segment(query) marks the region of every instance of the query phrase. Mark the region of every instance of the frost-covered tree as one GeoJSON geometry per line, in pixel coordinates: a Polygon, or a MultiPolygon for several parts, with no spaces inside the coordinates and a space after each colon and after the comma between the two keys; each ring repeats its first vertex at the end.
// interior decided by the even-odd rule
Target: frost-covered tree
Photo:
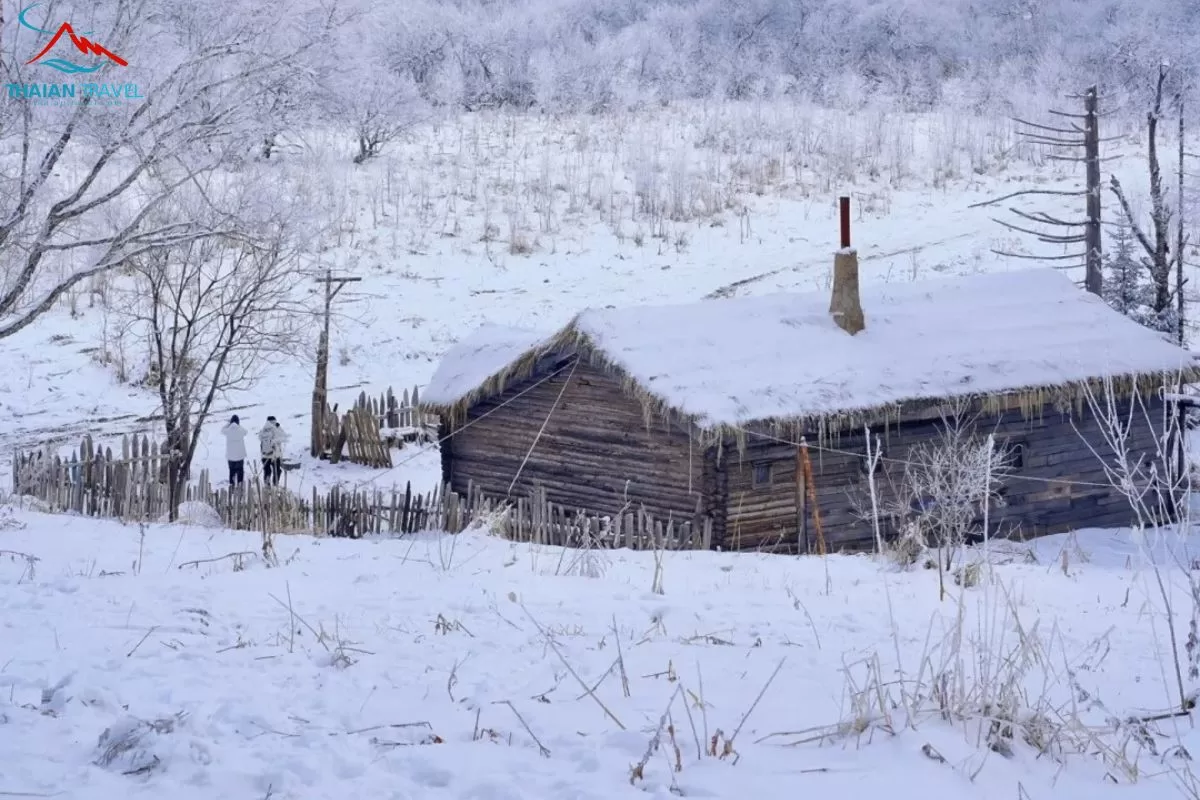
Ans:
{"type": "Polygon", "coordinates": [[[23,329],[82,281],[155,250],[182,246],[213,233],[191,219],[155,214],[184,187],[224,171],[240,158],[259,124],[253,90],[265,80],[287,80],[302,53],[319,41],[331,17],[318,13],[316,21],[300,7],[286,19],[262,7],[248,9],[232,2],[195,3],[178,0],[115,0],[111,3],[69,2],[26,6],[17,20],[0,19],[0,81],[7,96],[0,103],[0,341],[23,329]],[[77,82],[30,57],[53,43],[55,56],[93,71],[77,82]],[[107,99],[88,92],[86,84],[123,87],[120,98],[107,99]],[[52,86],[62,95],[50,102],[39,95],[52,86]]]}
{"type": "Polygon", "coordinates": [[[1181,318],[1184,309],[1183,262],[1184,254],[1178,245],[1172,253],[1172,234],[1177,233],[1178,209],[1172,208],[1164,180],[1158,140],[1160,123],[1164,120],[1164,87],[1170,71],[1166,64],[1159,64],[1153,106],[1147,116],[1147,149],[1148,157],[1150,218],[1148,226],[1140,225],[1133,211],[1128,194],[1115,175],[1110,178],[1111,189],[1134,239],[1140,246],[1143,253],[1142,261],[1148,275],[1152,291],[1148,311],[1142,323],[1155,330],[1172,335],[1183,345],[1181,318]]]}
{"type": "Polygon", "coordinates": [[[322,109],[329,123],[338,128],[349,130],[355,143],[354,163],[360,164],[378,155],[384,147],[428,117],[429,107],[409,69],[388,44],[392,40],[384,27],[385,17],[377,11],[363,16],[367,23],[377,25],[382,29],[364,42],[355,42],[356,31],[349,28],[343,30],[338,50],[345,55],[327,69],[320,81],[322,109]]]}
{"type": "Polygon", "coordinates": [[[469,110],[505,107],[600,111],[617,106],[687,99],[747,99],[788,93],[834,104],[843,104],[848,88],[919,109],[944,101],[948,84],[956,101],[993,112],[1010,113],[1023,95],[1100,84],[1111,109],[1124,93],[1147,98],[1138,76],[1165,57],[1184,72],[1196,72],[1200,57],[1187,43],[1200,37],[1200,21],[1189,0],[1117,0],[1099,5],[1060,0],[989,3],[978,0],[951,0],[933,5],[912,0],[674,0],[559,0],[553,3],[520,3],[509,0],[410,0],[400,22],[362,26],[355,47],[379,42],[390,52],[392,66],[412,79],[422,97],[432,105],[469,110]]]}
{"type": "Polygon", "coordinates": [[[1116,311],[1140,322],[1144,322],[1153,298],[1153,289],[1148,280],[1145,267],[1135,256],[1136,240],[1127,223],[1121,221],[1112,235],[1112,249],[1105,254],[1103,293],[1103,299],[1116,311]]]}

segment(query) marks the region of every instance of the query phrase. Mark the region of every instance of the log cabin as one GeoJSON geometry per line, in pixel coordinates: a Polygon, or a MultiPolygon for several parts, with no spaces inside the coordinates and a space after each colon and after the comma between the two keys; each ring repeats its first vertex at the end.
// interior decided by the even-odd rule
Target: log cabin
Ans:
{"type": "MultiPolygon", "coordinates": [[[[1029,537],[1087,527],[1118,527],[1131,523],[1131,504],[1112,484],[1111,461],[1121,453],[1157,466],[1161,474],[1183,468],[1172,391],[1198,377],[1191,355],[1116,312],[1056,270],[1033,269],[858,288],[857,255],[847,248],[836,255],[832,291],[711,300],[679,305],[584,310],[558,331],[541,331],[486,325],[447,352],[423,397],[427,408],[441,417],[443,479],[457,492],[472,490],[501,500],[530,495],[540,487],[550,501],[589,515],[609,516],[634,508],[663,519],[711,521],[714,548],[812,552],[851,550],[875,547],[880,497],[900,497],[915,455],[954,425],[968,425],[1008,458],[988,519],[991,536],[1029,537]],[[863,515],[873,484],[876,506],[863,515]],[[868,462],[868,440],[880,456],[868,462]]],[[[895,537],[902,521],[886,518],[882,537],[895,537]]]]}

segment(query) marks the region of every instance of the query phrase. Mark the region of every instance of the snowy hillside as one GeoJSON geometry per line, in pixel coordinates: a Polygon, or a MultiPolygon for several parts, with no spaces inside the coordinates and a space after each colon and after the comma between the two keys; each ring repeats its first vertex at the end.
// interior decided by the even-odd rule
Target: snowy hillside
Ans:
{"type": "MultiPolygon", "coordinates": [[[[864,283],[905,282],[941,274],[1028,268],[1029,262],[994,255],[993,249],[1053,255],[1064,251],[1005,230],[995,219],[1012,219],[1007,207],[1070,214],[1070,199],[1028,197],[981,209],[969,205],[1027,187],[1076,189],[1083,172],[1019,141],[1011,122],[963,114],[840,113],[783,102],[694,107],[609,117],[478,114],[422,131],[360,167],[352,166],[344,137],[309,135],[278,160],[254,168],[318,187],[319,236],[303,264],[313,279],[326,268],[364,278],[341,294],[334,310],[330,401],[348,405],[359,394],[424,385],[446,348],[484,322],[555,329],[583,308],[827,288],[836,240],[836,196],[850,193],[864,283]]],[[[163,435],[153,391],[131,385],[146,373],[146,348],[121,315],[132,280],[117,274],[72,293],[59,307],[4,343],[7,367],[0,376],[0,451],[55,441],[74,447],[85,432],[112,446],[123,431],[163,435]]],[[[233,412],[254,430],[272,413],[291,434],[289,453],[299,455],[306,445],[317,321],[311,320],[306,352],[275,361],[254,388],[219,397],[195,462],[223,477],[223,445],[216,428],[233,412]]],[[[287,478],[294,489],[340,482],[388,487],[411,480],[425,490],[438,478],[435,452],[398,455],[389,473],[309,462],[287,478]]],[[[1138,127],[1115,121],[1108,124],[1128,140],[1106,144],[1106,168],[1137,192],[1146,180],[1138,127]]],[[[317,284],[302,280],[296,294],[314,311],[318,306],[317,284]]],[[[0,480],[8,483],[8,455],[0,461],[0,480]]]]}
{"type": "MultiPolygon", "coordinates": [[[[377,542],[281,537],[274,542],[280,565],[267,568],[256,536],[190,527],[134,526],[0,510],[0,593],[7,650],[0,665],[0,792],[13,796],[214,798],[461,798],[465,800],[790,797],[799,792],[904,798],[1164,798],[1196,795],[1183,753],[1200,747],[1187,719],[1121,723],[1127,716],[1155,716],[1179,702],[1163,603],[1145,554],[1165,564],[1186,554],[1163,541],[1140,551],[1127,532],[1086,532],[992,552],[993,571],[973,572],[939,604],[937,571],[902,571],[869,557],[789,558],[756,554],[666,553],[661,594],[652,593],[654,561],[651,553],[566,551],[507,543],[478,532],[377,542]]],[[[1169,567],[1163,573],[1176,614],[1190,605],[1184,573],[1169,567]]]]}

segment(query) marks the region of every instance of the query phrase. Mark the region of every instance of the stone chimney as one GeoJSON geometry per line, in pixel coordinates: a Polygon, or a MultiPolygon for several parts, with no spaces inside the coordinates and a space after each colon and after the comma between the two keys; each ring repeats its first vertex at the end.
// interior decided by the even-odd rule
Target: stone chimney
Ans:
{"type": "Polygon", "coordinates": [[[850,235],[850,197],[840,197],[841,248],[835,255],[830,309],[830,313],[837,325],[852,336],[865,328],[865,320],[860,301],[858,263],[856,251],[851,248],[850,235]]]}

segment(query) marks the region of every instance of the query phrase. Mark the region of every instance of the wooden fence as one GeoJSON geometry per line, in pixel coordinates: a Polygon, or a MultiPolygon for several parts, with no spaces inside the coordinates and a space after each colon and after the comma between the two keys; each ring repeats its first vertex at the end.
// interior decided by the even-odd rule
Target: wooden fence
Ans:
{"type": "Polygon", "coordinates": [[[427,413],[420,408],[419,388],[414,387],[411,392],[404,390],[399,400],[390,386],[385,392],[377,397],[367,395],[365,391],[361,393],[355,403],[354,408],[363,410],[375,420],[378,428],[385,439],[394,439],[399,443],[419,440],[423,435],[436,434],[439,421],[438,416],[427,413]]]}
{"type": "MultiPolygon", "coordinates": [[[[544,493],[503,503],[471,487],[464,497],[444,486],[427,493],[414,492],[408,483],[404,489],[350,488],[315,489],[302,495],[281,487],[264,486],[253,477],[238,491],[213,486],[205,470],[186,487],[182,517],[190,522],[205,514],[230,529],[352,537],[409,534],[430,529],[458,534],[477,519],[495,534],[517,541],[562,546],[645,549],[711,549],[711,521],[661,520],[634,510],[611,517],[590,516],[547,501],[544,493]]],[[[133,521],[166,521],[170,508],[166,482],[166,445],[153,445],[146,436],[123,439],[119,456],[84,437],[79,449],[65,458],[48,449],[13,456],[13,494],[34,496],[50,511],[133,521]]]]}
{"type": "Polygon", "coordinates": [[[518,498],[504,508],[494,507],[493,503],[472,488],[468,491],[469,506],[491,516],[492,531],[513,541],[572,547],[626,548],[638,550],[669,549],[712,549],[712,519],[676,520],[660,520],[641,510],[628,510],[613,516],[588,515],[547,501],[544,490],[537,490],[532,498],[518,498]]]}
{"type": "Polygon", "coordinates": [[[411,394],[405,390],[399,400],[391,388],[377,397],[361,393],[351,408],[339,418],[336,405],[327,408],[319,425],[321,429],[321,441],[325,443],[323,458],[337,464],[345,457],[349,462],[376,468],[388,468],[392,466],[391,449],[415,442],[424,443],[436,441],[438,418],[419,409],[419,392],[415,386],[411,394]]]}

